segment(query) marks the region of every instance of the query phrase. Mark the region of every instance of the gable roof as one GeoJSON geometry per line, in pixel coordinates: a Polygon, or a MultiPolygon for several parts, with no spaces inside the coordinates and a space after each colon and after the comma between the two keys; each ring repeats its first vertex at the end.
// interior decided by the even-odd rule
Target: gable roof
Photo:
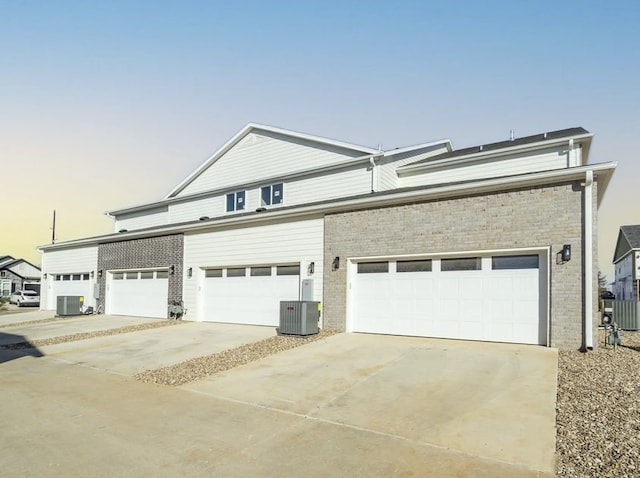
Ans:
{"type": "Polygon", "coordinates": [[[7,264],[15,260],[12,256],[8,255],[4,255],[6,256],[0,256],[0,266],[4,265],[2,264],[7,264]]]}
{"type": "Polygon", "coordinates": [[[282,135],[293,139],[310,141],[325,146],[329,146],[354,152],[363,155],[375,154],[379,152],[378,150],[349,143],[333,140],[321,137],[274,127],[253,123],[249,123],[244,128],[228,141],[212,155],[192,173],[165,196],[165,200],[177,195],[221,157],[244,138],[253,132],[260,131],[282,135]]]}
{"type": "Polygon", "coordinates": [[[411,163],[398,169],[400,170],[408,170],[420,166],[430,164],[436,161],[453,159],[455,158],[488,156],[502,151],[506,151],[523,148],[541,143],[556,143],[560,140],[568,140],[574,138],[584,138],[590,141],[594,134],[581,127],[574,127],[550,132],[537,134],[511,140],[502,141],[455,150],[411,163]]]}
{"type": "MultiPolygon", "coordinates": [[[[343,149],[358,155],[342,164],[336,164],[320,168],[305,169],[292,172],[288,175],[279,175],[276,179],[281,180],[323,169],[338,168],[346,165],[349,161],[352,165],[363,161],[367,163],[371,157],[392,157],[400,155],[413,153],[417,154],[439,146],[451,152],[452,148],[450,139],[444,139],[383,151],[311,135],[254,123],[250,123],[220,148],[196,170],[161,200],[126,207],[105,212],[109,216],[114,216],[165,207],[172,203],[218,194],[222,191],[228,190],[228,187],[214,189],[187,195],[178,195],[226,153],[250,134],[256,132],[264,132],[276,134],[298,140],[311,141],[319,145],[343,149]]],[[[269,182],[270,178],[263,178],[258,181],[234,185],[241,189],[251,187],[259,183],[269,182]]]]}
{"type": "Polygon", "coordinates": [[[619,233],[613,259],[613,263],[615,263],[625,256],[632,250],[636,249],[640,249],[640,225],[625,225],[620,227],[619,233]]]}

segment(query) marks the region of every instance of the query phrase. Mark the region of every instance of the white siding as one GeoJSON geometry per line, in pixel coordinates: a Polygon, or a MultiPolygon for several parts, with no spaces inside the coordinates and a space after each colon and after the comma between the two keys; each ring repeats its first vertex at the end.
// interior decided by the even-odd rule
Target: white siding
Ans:
{"type": "MultiPolygon", "coordinates": [[[[323,229],[324,222],[322,217],[294,222],[283,222],[260,226],[223,230],[184,236],[184,270],[193,269],[193,276],[189,279],[185,274],[183,300],[188,312],[187,320],[203,320],[198,314],[199,310],[198,295],[202,288],[204,277],[203,268],[210,267],[239,266],[270,264],[300,263],[301,271],[300,280],[310,278],[314,280],[314,300],[322,301],[323,253],[323,229]],[[314,262],[315,270],[313,275],[308,275],[307,271],[310,262],[314,262]]],[[[251,291],[247,291],[249,301],[251,291]]]]}
{"type": "Polygon", "coordinates": [[[293,181],[285,182],[284,187],[284,205],[288,206],[320,201],[327,199],[332,199],[367,193],[371,192],[371,173],[367,164],[362,164],[356,169],[351,169],[337,173],[303,178],[293,181]]]}
{"type": "Polygon", "coordinates": [[[120,215],[116,217],[114,224],[114,232],[117,232],[123,229],[129,230],[129,231],[168,224],[169,215],[166,207],[146,211],[120,215]]]}
{"type": "Polygon", "coordinates": [[[477,179],[498,177],[567,168],[568,164],[568,155],[566,150],[560,151],[547,151],[546,153],[533,155],[528,154],[508,157],[494,158],[490,160],[485,159],[474,163],[461,163],[456,166],[455,159],[440,166],[418,174],[401,174],[399,180],[400,187],[406,187],[438,184],[477,179]]]}
{"type": "Polygon", "coordinates": [[[615,282],[613,291],[616,296],[616,299],[621,300],[634,300],[635,298],[633,292],[633,279],[634,275],[633,266],[633,251],[615,264],[615,282]]]}
{"type": "Polygon", "coordinates": [[[205,216],[212,217],[216,217],[225,213],[226,202],[224,194],[218,196],[196,199],[180,203],[169,205],[169,219],[170,223],[175,223],[198,220],[201,217],[205,216]]]}
{"type": "Polygon", "coordinates": [[[305,141],[265,132],[260,134],[256,133],[251,133],[222,156],[182,191],[177,196],[183,196],[225,187],[234,184],[240,184],[299,171],[341,163],[360,155],[359,153],[328,146],[322,148],[316,143],[305,141]]]}
{"type": "Polygon", "coordinates": [[[41,274],[39,269],[35,267],[28,263],[22,262],[13,266],[9,267],[10,270],[25,278],[27,277],[30,278],[38,277],[39,278],[41,274]]]}
{"type": "MultiPolygon", "coordinates": [[[[97,268],[98,250],[98,246],[92,246],[66,250],[49,251],[42,254],[42,274],[47,274],[47,278],[42,280],[41,291],[41,308],[47,310],[55,310],[55,298],[53,295],[54,275],[58,274],[87,273],[94,271],[95,278],[97,268]]],[[[95,302],[91,294],[85,294],[85,305],[94,305],[95,302]]],[[[92,279],[86,282],[94,283],[96,279],[92,279]]]]}
{"type": "Polygon", "coordinates": [[[398,177],[396,171],[398,167],[425,159],[437,155],[442,154],[448,151],[446,147],[443,146],[435,148],[431,147],[428,151],[423,150],[413,151],[402,154],[394,155],[377,162],[376,171],[377,178],[376,191],[382,191],[394,189],[398,187],[398,177]]]}
{"type": "MultiPolygon", "coordinates": [[[[291,206],[354,195],[367,193],[371,191],[371,173],[366,164],[363,163],[356,168],[341,171],[337,173],[314,176],[309,176],[284,182],[283,192],[284,200],[282,206],[291,206]]],[[[169,215],[171,223],[196,220],[203,216],[216,217],[227,214],[226,209],[226,192],[217,196],[187,201],[169,206],[169,215]]],[[[261,206],[260,199],[260,186],[246,190],[245,209],[238,212],[247,212],[254,211],[261,206]]],[[[234,192],[242,189],[228,190],[228,192],[234,192]]],[[[281,206],[269,206],[268,208],[276,208],[281,206]]]]}

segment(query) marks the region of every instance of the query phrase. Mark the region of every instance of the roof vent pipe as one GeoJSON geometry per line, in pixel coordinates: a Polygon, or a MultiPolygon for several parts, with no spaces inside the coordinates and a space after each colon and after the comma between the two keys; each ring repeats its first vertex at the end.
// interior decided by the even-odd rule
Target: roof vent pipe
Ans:
{"type": "Polygon", "coordinates": [[[482,151],[483,149],[483,145],[480,145],[479,147],[479,151],[482,151]]]}
{"type": "Polygon", "coordinates": [[[510,131],[510,141],[514,141],[515,138],[514,131],[512,128],[510,131]]]}
{"type": "Polygon", "coordinates": [[[546,131],[543,135],[543,138],[546,139],[547,139],[547,135],[546,131]]]}

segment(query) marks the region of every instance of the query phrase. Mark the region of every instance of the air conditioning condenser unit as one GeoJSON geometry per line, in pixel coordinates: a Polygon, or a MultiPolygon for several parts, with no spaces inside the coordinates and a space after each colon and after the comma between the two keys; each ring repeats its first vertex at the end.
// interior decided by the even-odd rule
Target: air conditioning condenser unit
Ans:
{"type": "Polygon", "coordinates": [[[320,303],[313,301],[280,301],[280,316],[278,333],[288,335],[310,335],[319,333],[318,323],[320,312],[320,303]]]}

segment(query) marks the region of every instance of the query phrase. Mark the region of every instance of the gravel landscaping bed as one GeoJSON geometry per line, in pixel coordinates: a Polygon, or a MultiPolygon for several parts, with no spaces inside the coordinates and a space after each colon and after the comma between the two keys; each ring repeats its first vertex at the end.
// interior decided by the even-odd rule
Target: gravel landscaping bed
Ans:
{"type": "Polygon", "coordinates": [[[173,386],[178,386],[186,383],[205,378],[216,373],[255,361],[270,355],[322,339],[334,334],[334,331],[321,331],[319,334],[301,337],[297,336],[275,336],[256,342],[244,345],[214,354],[193,359],[170,366],[142,372],[134,377],[143,382],[150,382],[173,386]]]}
{"type": "Polygon", "coordinates": [[[622,338],[623,345],[616,348],[604,345],[604,331],[598,331],[598,349],[585,353],[574,351],[560,351],[557,402],[557,431],[558,477],[640,477],[640,332],[625,332],[622,338]]]}
{"type": "Polygon", "coordinates": [[[66,316],[62,317],[54,317],[43,319],[36,319],[28,321],[21,322],[17,322],[4,324],[5,323],[0,323],[0,327],[4,328],[5,327],[10,327],[28,325],[45,323],[64,320],[68,320],[78,318],[78,316],[66,316]]]}
{"type": "Polygon", "coordinates": [[[0,346],[2,348],[12,350],[18,350],[46,346],[98,337],[109,336],[144,330],[162,327],[173,326],[184,323],[182,321],[166,320],[159,320],[156,322],[152,322],[118,328],[102,330],[91,332],[78,333],[74,334],[22,342],[0,346]]]}

